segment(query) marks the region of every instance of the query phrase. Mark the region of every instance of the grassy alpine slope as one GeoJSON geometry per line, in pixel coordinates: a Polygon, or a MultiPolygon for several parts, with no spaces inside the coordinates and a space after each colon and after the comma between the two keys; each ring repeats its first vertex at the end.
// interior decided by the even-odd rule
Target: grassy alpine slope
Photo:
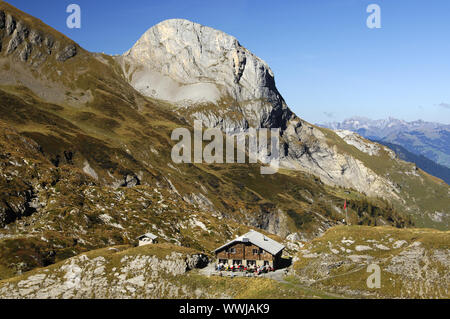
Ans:
{"type": "Polygon", "coordinates": [[[294,282],[302,283],[316,289],[339,293],[349,296],[375,298],[450,298],[449,288],[450,280],[448,270],[450,266],[450,232],[445,232],[429,229],[397,229],[390,227],[338,226],[327,231],[322,237],[315,239],[306,245],[300,252],[294,265],[295,276],[289,278],[294,282]],[[381,272],[381,288],[368,288],[366,281],[370,274],[366,271],[370,264],[376,264],[380,266],[381,272]]]}
{"type": "Polygon", "coordinates": [[[400,229],[389,227],[340,226],[329,229],[322,237],[313,240],[300,250],[290,274],[281,282],[265,278],[241,278],[207,277],[198,272],[198,267],[203,267],[206,261],[201,251],[172,244],[160,244],[141,247],[134,247],[125,245],[93,250],[46,267],[33,270],[19,276],[0,281],[0,295],[9,298],[248,298],[252,299],[279,298],[449,298],[448,288],[450,281],[448,274],[450,245],[450,233],[427,229],[400,229]],[[369,288],[366,283],[370,274],[366,270],[370,264],[378,264],[381,270],[381,288],[369,288]]]}

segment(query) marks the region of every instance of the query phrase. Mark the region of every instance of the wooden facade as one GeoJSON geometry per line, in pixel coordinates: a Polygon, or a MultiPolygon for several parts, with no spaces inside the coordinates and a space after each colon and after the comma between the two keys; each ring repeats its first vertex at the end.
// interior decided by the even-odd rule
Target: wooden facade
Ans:
{"type": "Polygon", "coordinates": [[[235,264],[241,264],[245,266],[255,265],[258,266],[262,266],[267,265],[273,267],[277,267],[279,260],[281,257],[281,252],[276,255],[272,255],[272,254],[257,246],[251,243],[236,242],[229,245],[230,246],[225,247],[220,250],[216,251],[217,262],[220,263],[232,265],[235,264]]]}

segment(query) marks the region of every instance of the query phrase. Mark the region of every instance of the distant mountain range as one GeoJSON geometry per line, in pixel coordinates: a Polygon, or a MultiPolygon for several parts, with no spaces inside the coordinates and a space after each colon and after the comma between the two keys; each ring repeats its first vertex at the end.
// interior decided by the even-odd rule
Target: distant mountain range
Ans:
{"type": "Polygon", "coordinates": [[[393,118],[389,118],[384,120],[373,120],[362,117],[355,117],[339,122],[327,123],[318,125],[335,130],[347,130],[355,132],[368,139],[379,142],[393,149],[401,159],[416,163],[419,167],[427,172],[444,180],[449,184],[450,160],[450,125],[431,122],[426,122],[421,120],[409,122],[393,118]]]}

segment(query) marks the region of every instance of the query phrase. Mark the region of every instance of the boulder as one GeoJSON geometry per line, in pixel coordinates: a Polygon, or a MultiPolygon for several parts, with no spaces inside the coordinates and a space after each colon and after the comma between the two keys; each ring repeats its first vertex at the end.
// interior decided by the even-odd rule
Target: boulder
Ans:
{"type": "Polygon", "coordinates": [[[31,30],[29,37],[30,42],[34,45],[41,45],[41,44],[43,41],[42,36],[40,32],[36,30],[31,30]]]}
{"type": "Polygon", "coordinates": [[[199,269],[204,268],[208,265],[209,261],[209,259],[206,255],[202,254],[196,254],[194,255],[188,255],[186,259],[186,270],[199,269]]]}
{"type": "Polygon", "coordinates": [[[14,18],[10,15],[8,13],[6,16],[5,23],[7,34],[7,35],[11,35],[14,31],[16,27],[16,22],[14,18]]]}
{"type": "Polygon", "coordinates": [[[134,187],[140,185],[140,179],[135,175],[128,175],[124,177],[124,181],[121,186],[122,187],[134,187]]]}
{"type": "Polygon", "coordinates": [[[56,59],[61,62],[64,62],[71,58],[73,58],[77,53],[77,49],[76,45],[72,44],[67,46],[62,50],[62,51],[57,54],[56,59]]]}

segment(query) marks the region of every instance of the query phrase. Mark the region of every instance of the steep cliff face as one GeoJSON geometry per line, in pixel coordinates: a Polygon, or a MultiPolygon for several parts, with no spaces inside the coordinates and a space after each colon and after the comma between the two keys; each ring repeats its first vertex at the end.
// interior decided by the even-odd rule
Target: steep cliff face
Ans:
{"type": "Polygon", "coordinates": [[[142,93],[149,96],[170,101],[180,106],[189,106],[201,104],[211,104],[230,103],[226,105],[239,113],[237,118],[201,114],[197,112],[193,114],[193,118],[201,118],[207,126],[234,129],[251,127],[277,127],[284,124],[292,115],[275,86],[274,75],[268,65],[241,45],[237,39],[220,31],[185,20],[175,19],[165,21],[148,30],[132,48],[124,54],[123,61],[131,84],[142,93]]]}

